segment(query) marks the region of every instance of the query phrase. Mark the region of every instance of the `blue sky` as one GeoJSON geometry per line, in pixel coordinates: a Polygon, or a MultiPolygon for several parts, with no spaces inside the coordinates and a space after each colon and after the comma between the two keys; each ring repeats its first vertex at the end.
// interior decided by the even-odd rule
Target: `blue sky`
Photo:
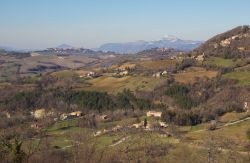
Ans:
{"type": "Polygon", "coordinates": [[[80,47],[92,48],[108,42],[123,42],[139,40],[155,40],[159,39],[165,35],[175,35],[180,38],[194,40],[205,40],[216,34],[220,33],[240,25],[250,24],[250,0],[70,0],[0,0],[0,45],[22,48],[43,48],[56,46],[63,43],[69,44],[80,47]]]}

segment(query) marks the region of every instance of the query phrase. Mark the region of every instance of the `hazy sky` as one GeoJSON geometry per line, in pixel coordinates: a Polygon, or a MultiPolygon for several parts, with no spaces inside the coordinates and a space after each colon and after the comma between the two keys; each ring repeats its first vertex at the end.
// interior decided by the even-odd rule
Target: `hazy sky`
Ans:
{"type": "Polygon", "coordinates": [[[240,25],[250,24],[250,0],[0,0],[0,46],[9,46],[21,48],[40,48],[53,47],[63,43],[81,47],[91,48],[96,47],[103,43],[112,42],[122,42],[140,40],[156,40],[168,34],[177,36],[184,39],[199,40],[205,40],[218,33],[220,33],[240,25]]]}

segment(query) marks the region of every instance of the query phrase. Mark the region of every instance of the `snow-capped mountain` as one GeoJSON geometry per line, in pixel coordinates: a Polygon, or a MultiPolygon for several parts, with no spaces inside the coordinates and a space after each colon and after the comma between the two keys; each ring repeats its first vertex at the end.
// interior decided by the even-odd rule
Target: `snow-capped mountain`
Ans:
{"type": "Polygon", "coordinates": [[[101,46],[98,50],[105,51],[110,51],[118,53],[136,53],[145,50],[155,48],[172,48],[180,50],[187,51],[192,50],[196,48],[203,43],[201,42],[203,41],[199,41],[183,40],[178,38],[174,36],[168,35],[167,35],[162,38],[162,39],[154,41],[144,41],[142,40],[134,42],[120,43],[108,43],[101,46]]]}
{"type": "Polygon", "coordinates": [[[73,46],[66,44],[62,44],[58,46],[55,48],[64,49],[68,49],[75,48],[73,46]]]}

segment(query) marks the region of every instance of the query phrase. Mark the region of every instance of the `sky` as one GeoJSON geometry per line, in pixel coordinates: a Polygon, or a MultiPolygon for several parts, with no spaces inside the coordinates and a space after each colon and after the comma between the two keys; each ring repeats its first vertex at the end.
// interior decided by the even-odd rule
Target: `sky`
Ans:
{"type": "Polygon", "coordinates": [[[240,25],[250,25],[250,0],[0,0],[0,46],[6,46],[30,49],[54,47],[61,44],[69,44],[77,47],[94,48],[99,46],[104,43],[115,42],[126,42],[140,40],[159,40],[165,35],[174,35],[182,39],[195,40],[200,40],[204,41],[217,34],[228,30],[240,25]]]}

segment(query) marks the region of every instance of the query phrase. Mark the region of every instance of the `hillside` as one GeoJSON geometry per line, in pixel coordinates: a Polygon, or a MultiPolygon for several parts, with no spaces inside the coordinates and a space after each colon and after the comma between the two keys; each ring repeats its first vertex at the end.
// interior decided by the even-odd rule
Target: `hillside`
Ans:
{"type": "Polygon", "coordinates": [[[218,35],[210,39],[203,44],[201,46],[194,50],[194,52],[200,54],[204,53],[207,56],[216,56],[226,58],[242,58],[249,57],[250,55],[250,30],[249,26],[240,26],[224,33],[218,35]]]}

